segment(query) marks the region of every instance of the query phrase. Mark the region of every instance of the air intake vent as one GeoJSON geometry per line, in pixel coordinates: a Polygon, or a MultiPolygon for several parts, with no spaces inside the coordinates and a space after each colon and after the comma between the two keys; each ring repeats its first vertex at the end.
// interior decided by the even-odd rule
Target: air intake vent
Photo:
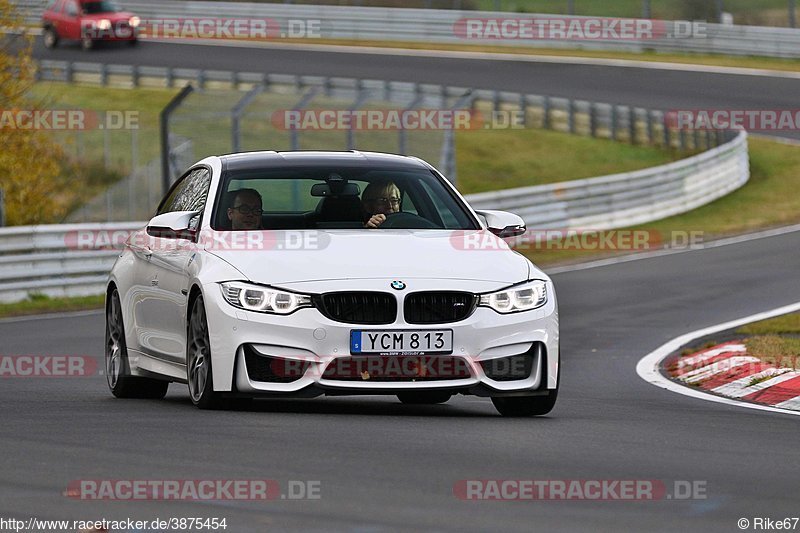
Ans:
{"type": "Polygon", "coordinates": [[[413,324],[440,324],[456,322],[463,320],[471,315],[477,305],[477,297],[471,293],[461,292],[448,292],[436,291],[434,292],[419,292],[410,294],[406,297],[404,305],[404,317],[406,322],[413,324]]]}
{"type": "Polygon", "coordinates": [[[389,293],[373,292],[339,292],[335,293],[327,293],[315,298],[315,304],[324,315],[334,321],[356,324],[376,325],[381,324],[390,324],[395,321],[397,314],[397,302],[395,296],[389,293]]]}

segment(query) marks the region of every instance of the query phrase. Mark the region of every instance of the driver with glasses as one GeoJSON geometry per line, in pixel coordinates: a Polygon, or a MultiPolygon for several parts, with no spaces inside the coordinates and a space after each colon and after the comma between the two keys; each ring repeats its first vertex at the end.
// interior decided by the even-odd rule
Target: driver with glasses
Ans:
{"type": "Polygon", "coordinates": [[[400,211],[401,193],[396,184],[390,181],[381,181],[371,183],[365,187],[362,197],[362,205],[364,209],[369,217],[363,227],[372,229],[377,228],[385,222],[388,214],[396,213],[400,211]]]}
{"type": "Polygon", "coordinates": [[[227,211],[227,216],[231,223],[231,230],[257,230],[262,229],[262,198],[259,192],[253,189],[241,189],[236,191],[232,206],[227,211]]]}

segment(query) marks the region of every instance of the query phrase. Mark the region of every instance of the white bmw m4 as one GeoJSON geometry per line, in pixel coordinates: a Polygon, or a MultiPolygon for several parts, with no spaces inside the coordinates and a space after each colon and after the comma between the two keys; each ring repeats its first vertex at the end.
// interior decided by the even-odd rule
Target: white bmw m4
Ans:
{"type": "Polygon", "coordinates": [[[109,388],[116,397],[162,398],[170,382],[187,383],[192,402],[200,408],[217,408],[260,397],[313,397],[321,395],[396,395],[403,404],[443,404],[457,393],[489,397],[501,414],[509,416],[543,415],[551,411],[557,399],[560,372],[558,312],[553,282],[503,240],[527,231],[521,217],[500,211],[474,211],[452,185],[432,166],[414,157],[352,151],[348,152],[253,152],[206,158],[190,168],[169,190],[146,227],[131,234],[111,272],[107,286],[105,361],[109,388]]]}

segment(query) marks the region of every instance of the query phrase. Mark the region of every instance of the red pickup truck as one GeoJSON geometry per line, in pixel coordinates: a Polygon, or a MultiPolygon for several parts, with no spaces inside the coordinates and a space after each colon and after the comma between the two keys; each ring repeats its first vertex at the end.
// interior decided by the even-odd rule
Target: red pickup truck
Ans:
{"type": "Polygon", "coordinates": [[[98,41],[125,41],[132,45],[137,43],[140,20],[135,14],[121,10],[112,0],[51,0],[42,15],[43,35],[44,43],[47,48],[54,48],[61,39],[80,41],[83,48],[89,51],[98,41]]]}

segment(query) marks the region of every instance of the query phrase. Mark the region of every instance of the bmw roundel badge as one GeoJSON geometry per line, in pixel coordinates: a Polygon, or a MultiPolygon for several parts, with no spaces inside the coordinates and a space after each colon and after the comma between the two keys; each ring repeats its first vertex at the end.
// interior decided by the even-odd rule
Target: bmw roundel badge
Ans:
{"type": "Polygon", "coordinates": [[[406,284],[404,282],[397,280],[391,282],[391,285],[392,289],[397,290],[402,290],[406,288],[406,284]]]}

